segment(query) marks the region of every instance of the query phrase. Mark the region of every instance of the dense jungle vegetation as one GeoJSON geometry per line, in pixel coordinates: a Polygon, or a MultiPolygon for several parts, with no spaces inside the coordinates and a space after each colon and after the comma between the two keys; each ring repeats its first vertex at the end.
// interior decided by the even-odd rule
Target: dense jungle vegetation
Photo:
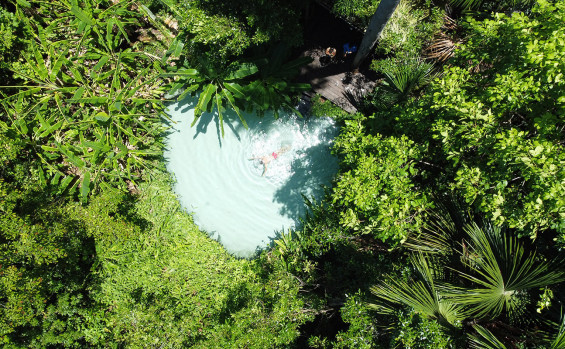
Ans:
{"type": "MultiPolygon", "coordinates": [[[[558,0],[401,0],[370,58],[370,67],[380,77],[373,92],[356,98],[357,114],[349,114],[318,97],[311,108],[312,115],[336,117],[342,128],[332,150],[340,160],[340,171],[322,199],[305,198],[310,211],[299,230],[286,232],[252,259],[236,259],[194,225],[190,216],[179,207],[162,159],[166,127],[165,102],[199,94],[196,116],[215,111],[221,125],[223,110],[248,111],[292,109],[300,93],[310,87],[292,81],[298,67],[308,61],[293,54],[301,46],[310,2],[294,0],[10,0],[0,4],[0,306],[0,343],[7,348],[91,347],[304,348],[565,348],[565,130],[565,2],[558,0]]],[[[379,0],[335,0],[332,12],[364,28],[378,8],[379,0]]]]}

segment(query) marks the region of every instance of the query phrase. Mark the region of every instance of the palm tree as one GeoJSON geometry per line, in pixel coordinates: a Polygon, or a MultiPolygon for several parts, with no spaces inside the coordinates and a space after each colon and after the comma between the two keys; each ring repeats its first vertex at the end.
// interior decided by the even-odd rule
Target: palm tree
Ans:
{"type": "Polygon", "coordinates": [[[390,19],[399,3],[400,3],[400,0],[381,0],[377,8],[370,21],[352,65],[354,70],[358,69],[363,60],[369,55],[372,49],[380,37],[386,25],[390,19]]]}
{"type": "Polygon", "coordinates": [[[437,274],[441,269],[431,267],[429,259],[422,254],[415,254],[410,257],[410,261],[416,272],[416,278],[408,281],[390,277],[380,284],[375,286],[370,289],[372,294],[377,297],[377,302],[368,305],[372,308],[382,314],[392,314],[397,307],[402,306],[407,306],[429,318],[437,320],[440,324],[448,328],[452,329],[462,320],[466,317],[462,308],[445,297],[436,284],[437,274]]]}
{"type": "MultiPolygon", "coordinates": [[[[489,222],[478,223],[455,201],[438,205],[441,209],[430,217],[430,221],[426,228],[420,235],[409,238],[406,244],[413,252],[409,262],[417,272],[417,280],[408,282],[390,277],[370,290],[377,298],[377,302],[371,306],[382,314],[392,314],[392,309],[399,306],[410,307],[429,318],[435,319],[447,328],[455,328],[452,324],[459,320],[489,321],[493,320],[516,319],[518,315],[524,315],[531,292],[543,287],[565,281],[565,273],[558,262],[549,262],[538,256],[535,249],[522,242],[515,236],[501,228],[492,226],[489,222]]],[[[475,325],[475,335],[471,336],[471,344],[476,348],[505,348],[504,344],[493,334],[485,328],[475,325]]],[[[552,348],[558,348],[565,343],[565,322],[553,340],[552,348]]],[[[535,337],[545,341],[539,334],[535,332],[535,337]]]]}
{"type": "Polygon", "coordinates": [[[537,258],[536,250],[527,250],[524,245],[516,237],[504,232],[501,228],[486,224],[484,228],[480,228],[475,222],[465,227],[469,242],[469,248],[461,251],[461,257],[464,266],[469,272],[458,271],[462,278],[471,282],[472,288],[452,287],[451,299],[459,304],[468,305],[475,316],[485,319],[493,319],[505,313],[511,316],[517,315],[523,311],[521,299],[527,290],[548,286],[565,280],[565,273],[561,270],[557,269],[554,264],[537,258]]]}

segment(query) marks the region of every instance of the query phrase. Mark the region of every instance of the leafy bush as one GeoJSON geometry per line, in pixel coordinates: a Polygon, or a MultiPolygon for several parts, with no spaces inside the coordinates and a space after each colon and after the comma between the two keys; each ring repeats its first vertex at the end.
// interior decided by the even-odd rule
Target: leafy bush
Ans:
{"type": "Polygon", "coordinates": [[[533,17],[529,18],[521,13],[515,13],[510,17],[499,14],[494,19],[481,22],[470,20],[469,29],[473,33],[459,52],[459,66],[446,71],[444,78],[435,85],[430,107],[438,117],[434,127],[434,135],[442,144],[442,148],[455,170],[453,188],[461,191],[468,203],[474,203],[479,210],[486,213],[497,224],[507,224],[534,236],[543,229],[550,228],[565,233],[565,159],[561,139],[562,113],[565,100],[563,96],[565,67],[565,31],[562,24],[565,19],[565,4],[542,1],[533,10],[533,17]],[[480,72],[474,73],[466,68],[470,62],[480,72]]]}
{"type": "Polygon", "coordinates": [[[280,0],[266,2],[258,0],[237,0],[231,1],[213,0],[182,1],[178,0],[163,0],[173,10],[183,31],[182,39],[186,41],[185,52],[191,57],[203,57],[217,65],[225,67],[233,62],[234,58],[240,56],[253,47],[271,44],[282,41],[294,46],[301,42],[300,10],[305,6],[304,2],[297,0],[288,1],[280,0]]]}
{"type": "Polygon", "coordinates": [[[379,331],[374,316],[365,302],[362,292],[359,292],[348,297],[346,303],[340,310],[343,320],[350,325],[347,331],[343,331],[337,334],[336,337],[334,348],[357,348],[368,349],[381,347],[377,343],[383,338],[379,338],[379,331]]]}
{"type": "Polygon", "coordinates": [[[151,346],[208,348],[213,347],[286,347],[298,337],[298,325],[309,319],[309,315],[301,311],[303,304],[298,297],[298,283],[291,275],[264,256],[257,262],[232,258],[220,244],[198,230],[187,213],[182,211],[176,198],[171,191],[167,174],[155,174],[154,180],[141,186],[141,195],[138,202],[114,213],[113,218],[103,213],[109,205],[103,200],[93,199],[92,204],[101,214],[94,216],[78,204],[75,209],[79,217],[86,220],[91,234],[99,237],[96,244],[99,263],[95,273],[100,285],[93,295],[105,311],[99,326],[94,323],[86,331],[89,343],[112,343],[136,347],[151,346]],[[111,234],[111,228],[125,223],[118,235],[111,234]],[[140,222],[134,226],[127,221],[140,222]]]}
{"type": "Polygon", "coordinates": [[[491,19],[480,21],[469,19],[468,30],[470,34],[466,42],[457,52],[453,66],[445,68],[442,76],[429,85],[427,93],[421,99],[376,112],[373,119],[376,131],[399,137],[403,134],[428,149],[423,160],[436,174],[430,183],[439,190],[459,191],[469,205],[499,225],[503,224],[516,229],[516,233],[534,236],[546,229],[554,229],[559,232],[558,241],[563,241],[565,205],[565,159],[561,140],[564,79],[565,34],[562,24],[565,13],[564,4],[541,1],[532,11],[531,19],[522,13],[514,13],[511,17],[499,13],[491,19]]]}
{"type": "Polygon", "coordinates": [[[31,1],[27,7],[18,7],[15,17],[26,25],[33,37],[27,41],[28,49],[21,53],[22,59],[9,65],[18,85],[0,92],[4,97],[0,102],[6,113],[0,120],[0,124],[12,140],[24,140],[30,154],[40,160],[38,170],[42,184],[58,186],[59,193],[79,193],[84,201],[90,192],[98,190],[101,185],[117,186],[125,190],[140,176],[140,171],[150,165],[150,159],[158,153],[160,133],[162,129],[158,113],[161,109],[161,82],[158,77],[162,64],[141,50],[138,43],[134,44],[130,38],[142,15],[129,9],[129,3],[112,4],[102,0],[90,0],[82,3],[82,7],[61,1],[48,3],[31,1]],[[49,20],[29,16],[29,13],[37,13],[49,20]]]}
{"type": "Polygon", "coordinates": [[[392,339],[389,347],[399,347],[419,349],[436,348],[440,349],[459,348],[450,336],[445,333],[440,325],[434,320],[429,319],[420,315],[414,310],[408,311],[399,311],[394,332],[391,335],[392,339]]]}
{"type": "MultiPolygon", "coordinates": [[[[535,247],[526,240],[518,238],[511,232],[486,222],[478,222],[463,211],[457,202],[449,202],[430,217],[428,223],[421,233],[412,236],[406,245],[415,252],[410,258],[411,272],[406,280],[395,274],[388,275],[370,290],[377,299],[372,307],[380,314],[396,317],[399,310],[410,309],[424,318],[438,322],[432,327],[436,333],[439,329],[456,338],[467,332],[464,327],[469,326],[480,320],[485,323],[505,323],[504,330],[496,325],[496,336],[507,342],[506,333],[511,331],[519,335],[528,336],[532,342],[542,342],[546,339],[543,330],[531,330],[528,325],[545,322],[547,313],[540,316],[532,306],[542,287],[550,286],[555,287],[565,280],[565,270],[560,262],[539,254],[535,247]]],[[[411,318],[411,323],[400,325],[406,328],[420,327],[411,318]]],[[[402,333],[403,340],[413,341],[412,334],[402,333]]],[[[429,326],[432,322],[423,321],[429,326]]]]}
{"type": "Polygon", "coordinates": [[[24,45],[24,41],[28,36],[22,21],[20,20],[12,13],[0,6],[0,68],[5,68],[7,62],[13,61],[17,56],[17,52],[22,49],[24,45]]]}
{"type": "Polygon", "coordinates": [[[379,135],[367,135],[362,123],[362,119],[347,121],[335,143],[334,153],[341,156],[340,173],[332,195],[333,204],[341,208],[340,221],[343,226],[352,230],[359,234],[370,234],[381,240],[394,245],[403,241],[409,231],[418,229],[422,222],[424,211],[432,205],[425,192],[418,190],[414,179],[419,173],[415,163],[420,156],[421,149],[406,137],[396,138],[392,137],[386,138],[379,135]]]}
{"type": "Polygon", "coordinates": [[[394,58],[389,58],[372,62],[372,68],[378,72],[384,74],[385,78],[373,91],[366,96],[363,103],[364,110],[369,114],[376,111],[385,110],[398,103],[403,103],[410,97],[417,96],[419,91],[429,83],[433,78],[433,65],[422,60],[416,57],[407,57],[402,59],[394,58]]]}
{"type": "Polygon", "coordinates": [[[336,0],[333,5],[332,11],[337,14],[344,17],[362,27],[367,26],[370,18],[373,14],[379,5],[380,1],[367,0],[336,0]]]}
{"type": "Polygon", "coordinates": [[[440,29],[443,19],[443,11],[429,3],[422,5],[416,5],[407,0],[400,1],[400,3],[383,32],[376,49],[377,54],[381,54],[388,55],[393,54],[399,57],[411,56],[418,55],[431,41],[435,33],[440,29]]]}
{"type": "Polygon", "coordinates": [[[304,57],[284,62],[286,49],[281,44],[271,51],[269,58],[256,59],[252,62],[234,62],[226,68],[215,67],[208,61],[201,58],[197,69],[190,69],[186,60],[180,68],[169,68],[165,75],[175,76],[176,80],[168,94],[175,95],[178,91],[182,91],[176,99],[181,100],[189,94],[200,92],[199,98],[194,111],[195,116],[191,126],[195,125],[204,111],[210,112],[217,111],[222,136],[224,135],[223,120],[223,113],[226,107],[235,111],[239,117],[244,127],[248,128],[245,120],[239,111],[243,109],[262,115],[268,110],[273,110],[274,117],[278,118],[280,108],[299,113],[294,108],[290,95],[302,91],[306,91],[311,88],[309,84],[295,83],[289,81],[298,73],[298,68],[310,62],[312,58],[304,57]]]}
{"type": "Polygon", "coordinates": [[[0,343],[8,347],[32,347],[39,348],[83,342],[81,329],[86,323],[93,301],[85,290],[93,285],[93,280],[88,277],[95,258],[94,243],[81,222],[68,212],[64,201],[57,200],[39,185],[37,173],[22,142],[14,142],[0,132],[0,140],[4,146],[0,148],[0,231],[0,343]]]}

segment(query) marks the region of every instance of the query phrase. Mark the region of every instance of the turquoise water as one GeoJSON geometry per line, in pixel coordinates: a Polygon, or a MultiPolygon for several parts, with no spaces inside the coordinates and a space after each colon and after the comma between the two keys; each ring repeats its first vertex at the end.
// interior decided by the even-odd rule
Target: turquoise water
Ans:
{"type": "Polygon", "coordinates": [[[259,248],[268,245],[280,232],[296,226],[306,210],[302,195],[318,197],[323,193],[321,185],[328,185],[337,170],[337,159],[330,154],[330,146],[338,131],[334,121],[328,118],[300,118],[295,115],[281,114],[278,121],[268,114],[261,118],[255,115],[245,114],[249,129],[243,127],[235,113],[224,112],[224,122],[225,136],[221,137],[217,118],[205,112],[195,126],[190,128],[196,98],[191,98],[169,107],[168,114],[174,122],[167,138],[167,147],[165,154],[168,169],[176,178],[175,190],[183,207],[193,214],[195,223],[212,237],[219,240],[229,252],[242,257],[250,256],[259,248]],[[275,153],[282,148],[289,149],[270,162],[264,176],[261,162],[250,158],[275,153]]]}

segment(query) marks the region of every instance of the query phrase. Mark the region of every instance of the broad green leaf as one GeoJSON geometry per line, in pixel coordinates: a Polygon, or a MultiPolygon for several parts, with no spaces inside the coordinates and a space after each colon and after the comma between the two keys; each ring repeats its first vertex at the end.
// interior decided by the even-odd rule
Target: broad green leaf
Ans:
{"type": "Polygon", "coordinates": [[[201,86],[198,84],[192,84],[194,85],[190,85],[187,87],[185,89],[177,98],[177,101],[181,101],[182,100],[189,94],[190,94],[198,89],[201,86]]]}
{"type": "Polygon", "coordinates": [[[95,115],[95,119],[99,121],[104,122],[108,121],[110,118],[107,113],[103,112],[100,112],[95,115]]]}
{"type": "Polygon", "coordinates": [[[14,122],[18,127],[18,130],[24,135],[28,133],[28,131],[29,131],[26,123],[25,120],[21,119],[19,119],[14,122]]]}
{"type": "Polygon", "coordinates": [[[258,72],[258,69],[256,65],[252,63],[244,63],[240,65],[240,66],[237,70],[229,75],[225,80],[227,81],[239,79],[252,75],[258,72]]]}
{"type": "Polygon", "coordinates": [[[31,5],[28,1],[24,0],[17,0],[17,4],[21,6],[26,8],[30,8],[31,6],[31,5]]]}
{"type": "Polygon", "coordinates": [[[42,78],[40,79],[46,79],[48,76],[48,72],[42,54],[38,49],[34,40],[31,40],[31,47],[36,61],[34,65],[32,62],[28,62],[31,64],[31,68],[42,78]]]}
{"type": "Polygon", "coordinates": [[[72,100],[76,100],[81,99],[81,98],[85,91],[85,87],[84,86],[80,86],[75,92],[75,93],[71,99],[72,100]]]}
{"type": "Polygon", "coordinates": [[[95,24],[94,20],[85,12],[81,10],[78,6],[74,5],[71,8],[71,12],[82,22],[87,24],[91,26],[95,24]]]}
{"type": "Polygon", "coordinates": [[[111,151],[112,149],[110,146],[100,142],[83,142],[84,146],[100,151],[105,152],[111,151]]]}
{"type": "Polygon", "coordinates": [[[66,176],[61,182],[59,185],[59,192],[61,193],[65,191],[74,178],[72,177],[74,176],[66,176]]]}
{"type": "Polygon", "coordinates": [[[233,96],[229,90],[225,89],[222,90],[222,91],[226,97],[226,98],[234,111],[235,111],[241,121],[243,126],[247,129],[248,129],[248,126],[245,120],[241,114],[238,107],[235,105],[235,101],[233,96]]]}
{"type": "Polygon", "coordinates": [[[246,99],[245,90],[240,84],[231,82],[232,83],[224,83],[223,86],[232,93],[235,98],[246,99]]]}
{"type": "Polygon", "coordinates": [[[82,76],[79,71],[75,68],[69,65],[67,68],[68,68],[71,73],[71,74],[76,81],[80,82],[84,82],[84,80],[82,76]]]}
{"type": "Polygon", "coordinates": [[[55,152],[59,150],[59,149],[54,147],[43,145],[41,145],[41,148],[46,151],[55,152]]]}
{"type": "Polygon", "coordinates": [[[45,178],[45,175],[43,170],[41,166],[38,166],[39,177],[40,179],[40,183],[42,186],[46,186],[47,182],[45,178]]]}
{"type": "Polygon", "coordinates": [[[80,192],[81,198],[84,203],[87,201],[88,195],[90,191],[90,172],[85,172],[84,175],[81,186],[80,192]]]}
{"type": "Polygon", "coordinates": [[[200,96],[194,111],[195,117],[193,123],[190,125],[193,126],[202,113],[206,110],[214,92],[215,92],[216,88],[217,87],[213,84],[208,84],[200,96]]]}
{"type": "Polygon", "coordinates": [[[61,127],[63,123],[63,120],[60,120],[60,121],[53,125],[49,127],[43,132],[39,135],[39,138],[42,138],[47,136],[50,135],[61,127]]]}
{"type": "Polygon", "coordinates": [[[110,57],[108,56],[102,56],[100,60],[99,59],[98,63],[91,69],[95,71],[100,71],[100,70],[108,61],[110,57]]]}
{"type": "Polygon", "coordinates": [[[105,105],[109,102],[109,98],[107,97],[89,97],[85,98],[80,98],[75,100],[75,99],[68,100],[68,102],[77,103],[89,103],[98,105],[99,104],[105,105]]]}
{"type": "Polygon", "coordinates": [[[51,74],[50,76],[52,80],[55,80],[61,68],[64,63],[68,62],[67,57],[69,50],[67,46],[64,51],[60,54],[54,63],[51,69],[51,74]]]}
{"type": "Polygon", "coordinates": [[[198,75],[198,71],[196,69],[192,69],[180,68],[180,69],[174,72],[169,72],[163,73],[160,75],[165,76],[172,76],[189,77],[193,77],[198,75]]]}
{"type": "Polygon", "coordinates": [[[223,108],[222,103],[222,98],[220,94],[216,92],[215,95],[215,100],[218,112],[219,119],[221,131],[222,138],[224,135],[223,119],[222,108],[223,108]]]}
{"type": "Polygon", "coordinates": [[[75,155],[72,150],[68,149],[68,147],[57,144],[58,149],[59,147],[60,152],[64,154],[72,164],[79,168],[83,168],[85,165],[84,161],[75,155]]]}
{"type": "Polygon", "coordinates": [[[143,5],[141,5],[141,7],[145,12],[148,16],[149,17],[154,21],[156,20],[156,17],[154,13],[153,15],[153,13],[147,6],[143,5]]]}

